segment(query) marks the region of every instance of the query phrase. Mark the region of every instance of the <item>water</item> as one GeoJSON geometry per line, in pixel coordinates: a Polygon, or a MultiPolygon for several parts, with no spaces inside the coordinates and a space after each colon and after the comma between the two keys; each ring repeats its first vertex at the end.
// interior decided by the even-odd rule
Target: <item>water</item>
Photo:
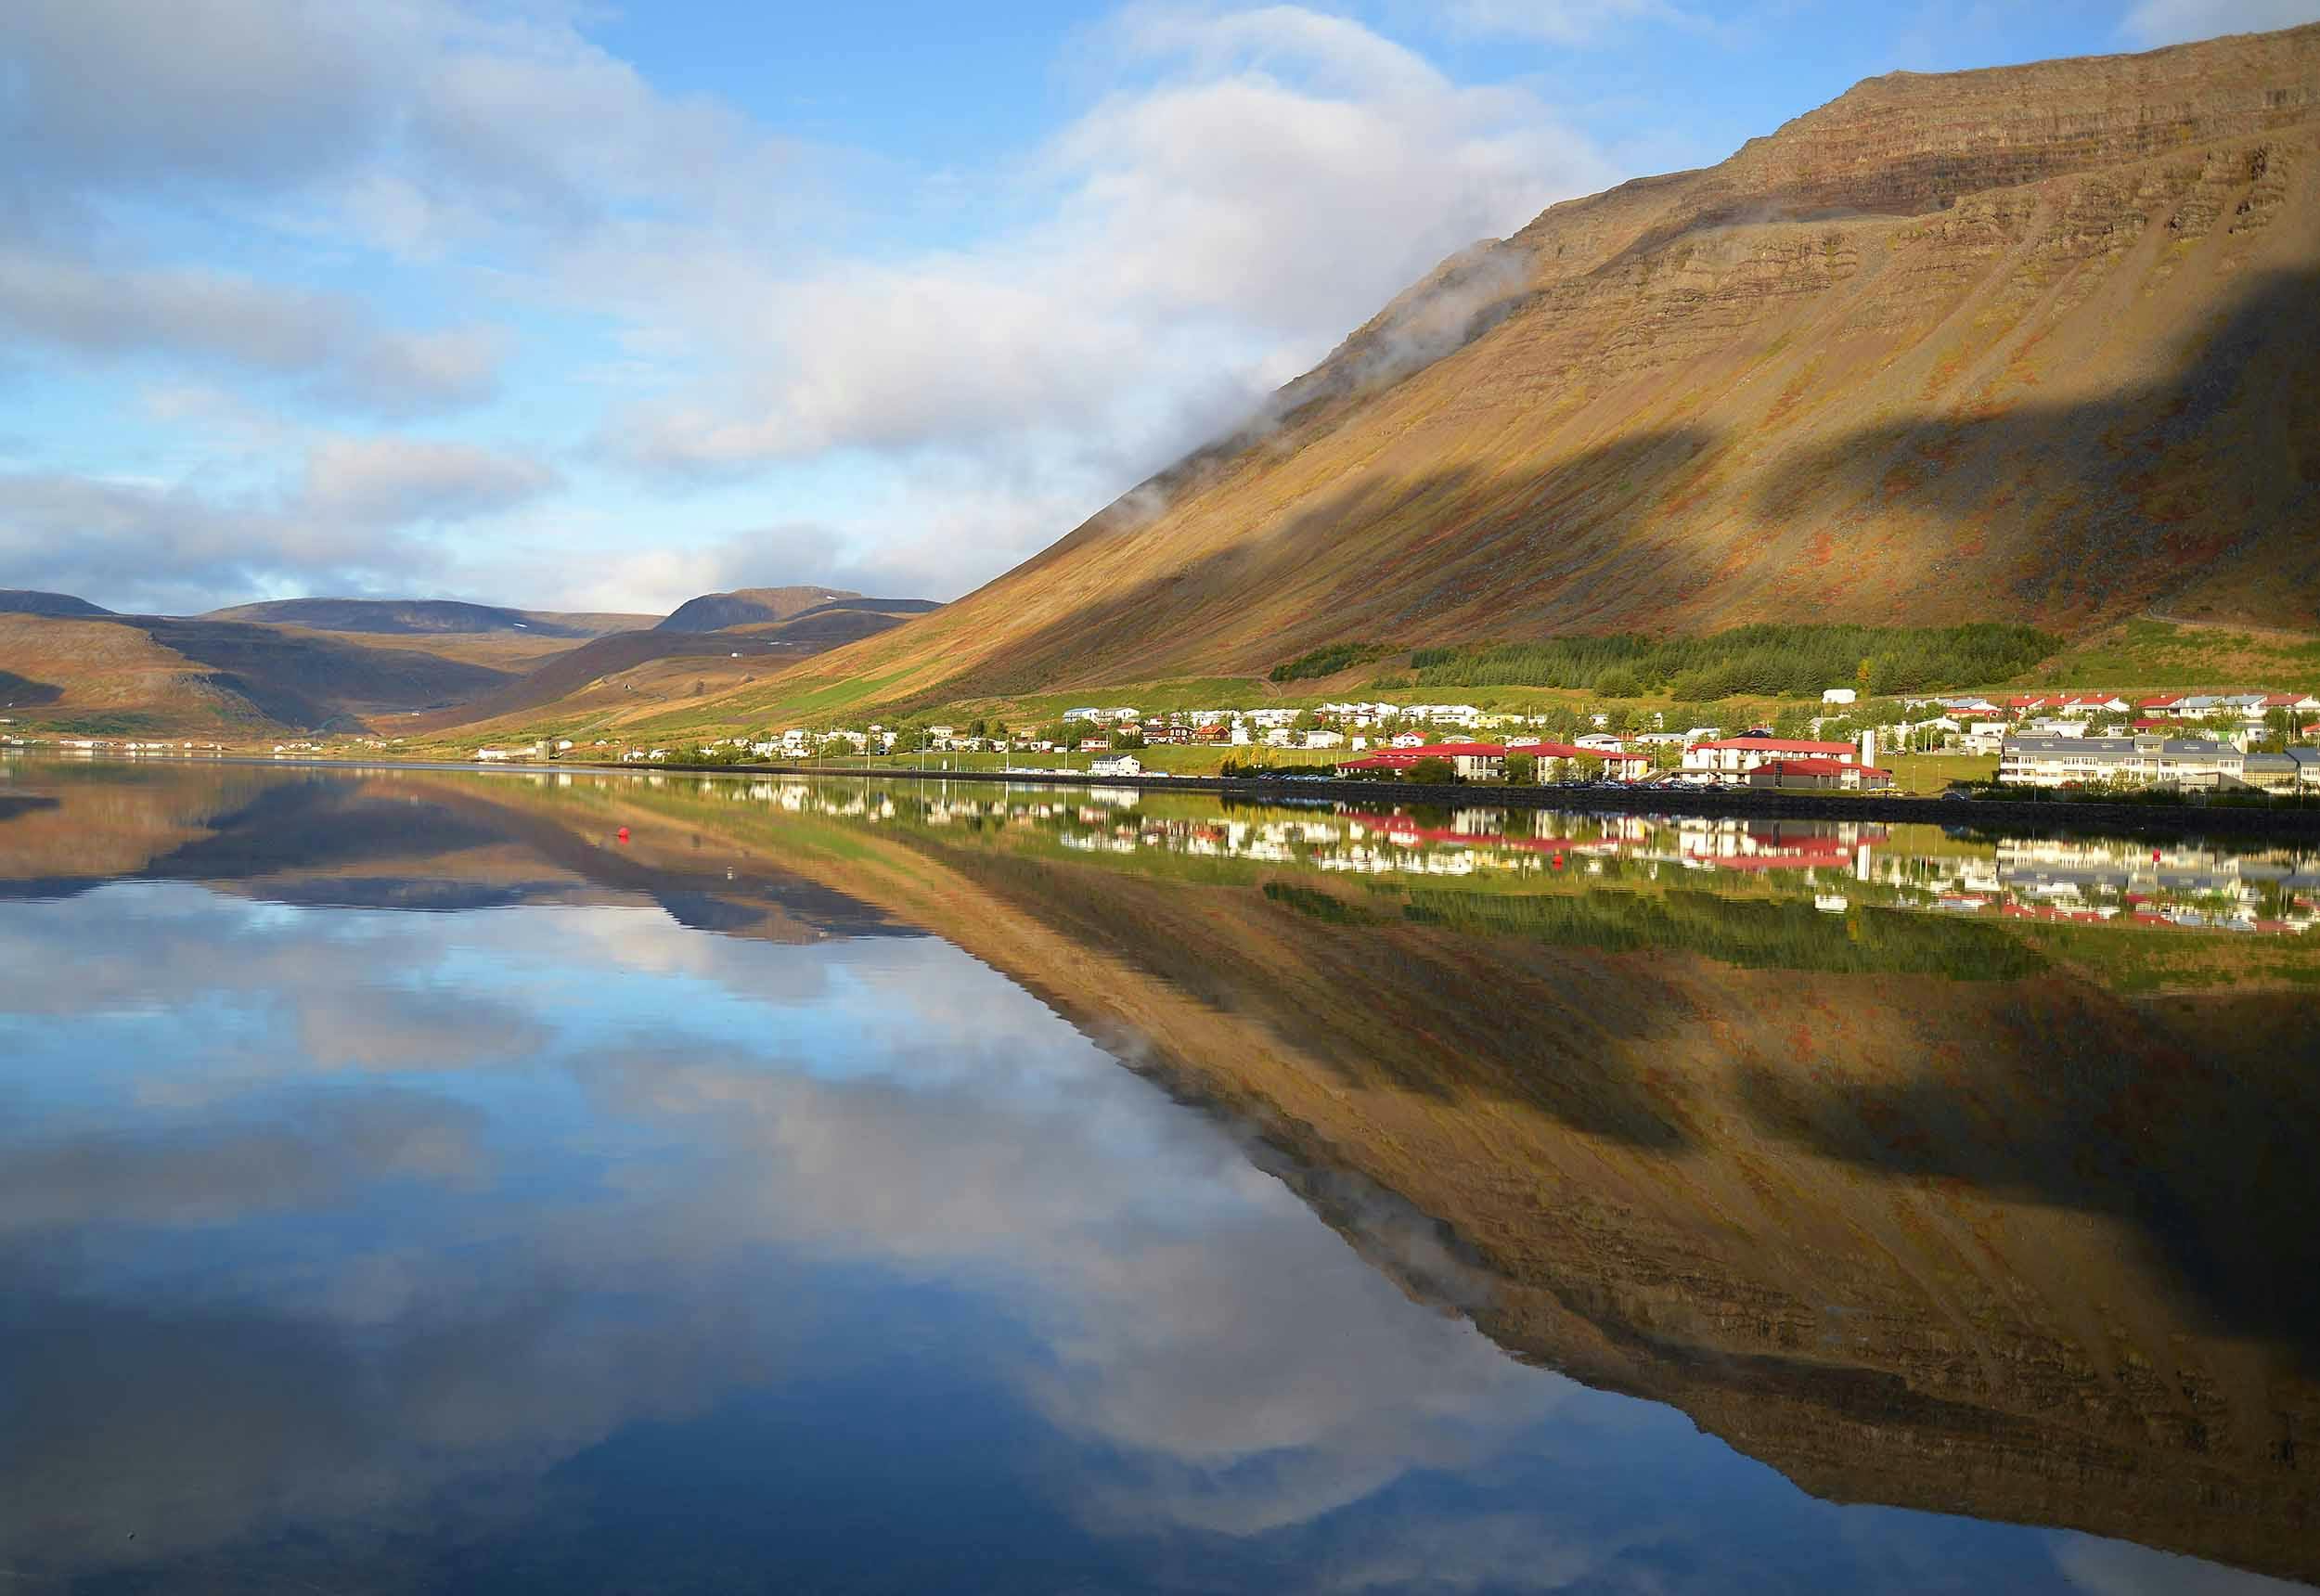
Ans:
{"type": "Polygon", "coordinates": [[[2291,849],[1549,816],[1224,808],[1209,798],[929,785],[19,763],[0,766],[0,1573],[21,1590],[2251,1590],[2320,1575],[2320,1246],[2314,1245],[2319,857],[2291,849]]]}

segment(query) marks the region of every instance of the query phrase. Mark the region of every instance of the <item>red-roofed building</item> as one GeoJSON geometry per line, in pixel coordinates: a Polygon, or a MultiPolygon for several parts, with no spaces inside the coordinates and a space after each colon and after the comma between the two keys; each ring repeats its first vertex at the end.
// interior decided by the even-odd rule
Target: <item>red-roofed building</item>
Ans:
{"type": "Polygon", "coordinates": [[[1697,741],[1685,749],[1682,767],[1688,773],[1711,776],[1744,775],[1768,761],[1779,759],[1844,760],[1857,752],[1851,743],[1769,737],[1745,737],[1697,741]]]}
{"type": "Polygon", "coordinates": [[[1460,777],[1469,779],[1497,779],[1504,777],[1507,748],[1496,743],[1458,742],[1386,749],[1362,759],[1340,762],[1336,767],[1340,772],[1405,771],[1424,759],[1439,759],[1449,762],[1460,777]]]}
{"type": "Polygon", "coordinates": [[[1749,768],[1746,778],[1749,787],[1781,791],[1875,791],[1891,788],[1891,772],[1850,760],[1829,758],[1791,758],[1769,760],[1749,768]]]}

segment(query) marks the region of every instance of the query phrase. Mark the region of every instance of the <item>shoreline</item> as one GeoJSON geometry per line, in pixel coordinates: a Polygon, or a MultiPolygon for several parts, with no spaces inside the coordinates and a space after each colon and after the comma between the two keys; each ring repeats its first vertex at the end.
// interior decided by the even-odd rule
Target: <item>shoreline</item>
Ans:
{"type": "Polygon", "coordinates": [[[1094,777],[1088,773],[835,767],[767,764],[701,766],[573,761],[541,763],[289,758],[260,755],[157,753],[133,756],[75,755],[58,763],[207,764],[299,768],[557,775],[779,777],[831,780],[976,783],[986,785],[1193,792],[1273,804],[1360,803],[1364,798],[1386,804],[1773,819],[1844,819],[2045,831],[2083,831],[2183,836],[2220,833],[2320,836],[2320,804],[2290,808],[2172,806],[1793,792],[1706,792],[1666,786],[1633,792],[1588,788],[1444,786],[1400,782],[1153,775],[1094,777]]]}

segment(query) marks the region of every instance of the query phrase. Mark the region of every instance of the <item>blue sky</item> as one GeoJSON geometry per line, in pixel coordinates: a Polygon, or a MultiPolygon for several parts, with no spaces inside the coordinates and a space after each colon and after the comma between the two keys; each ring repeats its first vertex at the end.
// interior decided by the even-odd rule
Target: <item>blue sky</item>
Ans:
{"type": "Polygon", "coordinates": [[[115,607],[175,611],[301,593],[461,597],[546,607],[656,610],[725,586],[806,582],[950,598],[1034,552],[1299,371],[1450,250],[1514,229],[1550,202],[1650,173],[1711,162],[1867,76],[2120,50],[2320,19],[2320,0],[2058,0],[2041,6],[1934,0],[1376,0],[1341,6],[790,5],[691,0],[619,6],[535,0],[9,0],[0,13],[0,586],[61,588],[115,607]]]}

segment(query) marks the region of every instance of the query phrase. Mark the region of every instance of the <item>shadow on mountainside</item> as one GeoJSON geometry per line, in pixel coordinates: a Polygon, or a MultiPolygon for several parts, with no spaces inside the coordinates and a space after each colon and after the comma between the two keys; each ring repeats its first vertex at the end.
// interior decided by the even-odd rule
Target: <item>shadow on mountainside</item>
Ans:
{"type": "Polygon", "coordinates": [[[1843,560],[1845,536],[1868,505],[1938,516],[1957,536],[1949,555],[1929,564],[1928,579],[1971,572],[1965,556],[2025,522],[2043,522],[2046,544],[2014,561],[1991,617],[2085,616],[2141,606],[2237,557],[2278,561],[2291,580],[2280,597],[2294,623],[2320,625],[2320,271],[2270,273],[2241,293],[2236,310],[2207,332],[2178,346],[2173,377],[2099,401],[2069,404],[2017,403],[1988,415],[1925,414],[1858,431],[1825,447],[1790,456],[1760,482],[1754,513],[1771,527],[1821,522],[1843,560]]]}
{"type": "Polygon", "coordinates": [[[2260,993],[2142,1004],[2079,1017],[2144,1034],[2142,1043],[2063,1047],[2027,1011],[1991,1028],[1986,1049],[1927,1066],[1892,1087],[1752,1068],[1743,1082],[1748,1112],[1766,1133],[1885,1179],[1938,1181],[2004,1198],[2113,1217],[2137,1235],[2171,1278],[2228,1333],[2292,1348],[2306,1372],[2320,1372],[2320,1082],[2310,1070],[2310,1000],[2297,994],[2260,993]]]}
{"type": "Polygon", "coordinates": [[[32,679],[0,669],[0,709],[17,709],[39,707],[55,703],[63,697],[63,689],[56,685],[32,679]]]}
{"type": "MultiPolygon", "coordinates": [[[[2182,341],[2168,379],[2087,402],[2019,402],[1988,415],[1933,407],[1807,445],[1695,425],[1651,430],[1539,468],[1448,467],[1413,480],[1379,475],[1347,482],[1231,544],[1157,571],[1170,526],[1109,512],[1033,561],[994,598],[990,627],[1004,634],[1022,613],[1041,617],[996,654],[905,701],[920,709],[963,698],[1260,669],[1327,642],[1371,640],[1413,645],[1620,630],[1706,630],[1751,620],[1813,618],[1897,624],[2004,618],[2090,623],[2149,605],[2220,572],[2242,572],[2284,624],[2320,624],[2320,271],[2263,276],[2211,327],[2182,341]]],[[[1272,470],[1297,441],[1287,433],[1200,474],[1195,492],[1231,494],[1236,475],[1272,470]]]]}

